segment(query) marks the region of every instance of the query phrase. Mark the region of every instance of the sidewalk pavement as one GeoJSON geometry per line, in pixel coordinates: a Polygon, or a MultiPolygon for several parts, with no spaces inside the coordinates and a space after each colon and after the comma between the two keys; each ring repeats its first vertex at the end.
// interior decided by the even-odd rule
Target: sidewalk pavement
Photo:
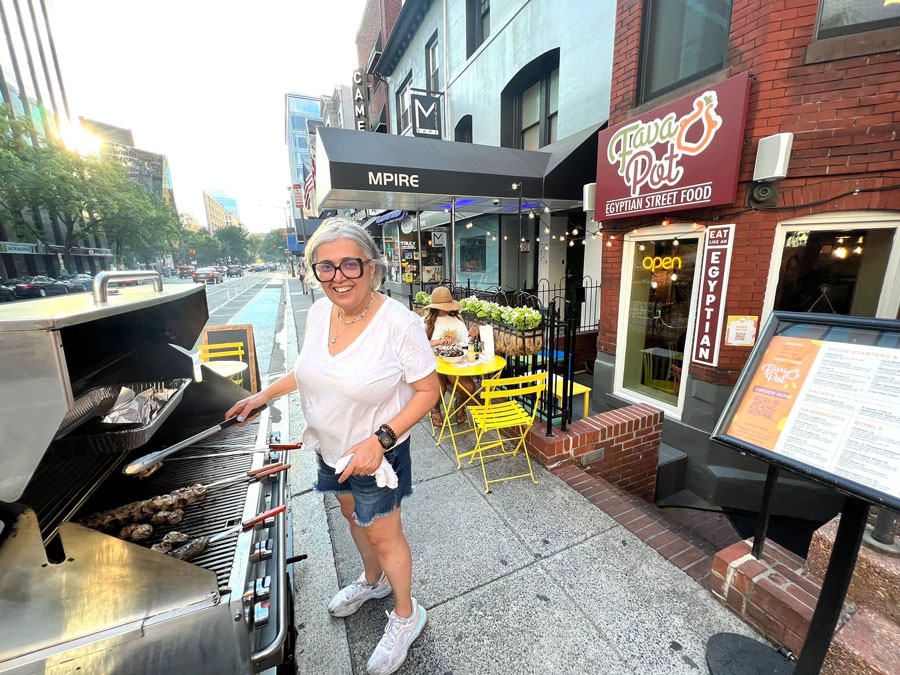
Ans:
{"type": "MultiPolygon", "coordinates": [[[[403,503],[403,521],[413,554],[413,594],[428,611],[428,623],[398,673],[475,674],[575,673],[646,674],[706,673],[705,643],[712,634],[725,631],[753,636],[752,630],[712,598],[712,594],[556,476],[535,464],[536,486],[526,478],[498,484],[485,496],[480,464],[465,465],[458,471],[449,441],[436,447],[426,420],[412,430],[411,446],[415,494],[403,503]]],[[[392,598],[367,602],[353,617],[332,620],[325,607],[336,590],[358,577],[362,566],[335,498],[312,492],[316,457],[301,451],[292,460],[291,510],[295,553],[307,553],[308,559],[295,565],[295,620],[298,631],[297,674],[365,673],[365,663],[381,636],[392,598]]],[[[310,297],[299,294],[299,284],[289,279],[290,296],[285,318],[293,314],[300,337],[310,297]]],[[[525,465],[522,456],[492,461],[487,471],[510,473],[525,465]]],[[[291,436],[297,438],[301,423],[298,405],[291,403],[291,436]]],[[[471,434],[462,441],[462,447],[472,448],[471,434]]],[[[289,338],[287,357],[295,353],[289,338]]]]}

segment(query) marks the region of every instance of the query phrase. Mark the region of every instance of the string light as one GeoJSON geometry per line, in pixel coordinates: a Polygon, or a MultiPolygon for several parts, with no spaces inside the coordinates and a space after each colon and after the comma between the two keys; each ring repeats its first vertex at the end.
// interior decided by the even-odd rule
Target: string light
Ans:
{"type": "Polygon", "coordinates": [[[551,239],[553,240],[557,240],[555,239],[557,238],[555,234],[553,235],[551,235],[551,239]]]}
{"type": "Polygon", "coordinates": [[[662,226],[664,227],[668,227],[670,223],[671,222],[667,219],[664,219],[662,222],[662,226]]]}
{"type": "Polygon", "coordinates": [[[523,237],[521,240],[523,243],[527,241],[526,238],[523,237]]]}
{"type": "Polygon", "coordinates": [[[673,241],[673,247],[677,247],[679,245],[679,241],[676,237],[673,241]]]}
{"type": "Polygon", "coordinates": [[[508,240],[508,236],[506,235],[504,235],[503,238],[504,241],[508,240]]]}
{"type": "Polygon", "coordinates": [[[549,227],[545,227],[545,233],[548,234],[552,231],[550,229],[549,227]]]}
{"type": "Polygon", "coordinates": [[[535,215],[533,211],[530,211],[528,215],[529,219],[534,220],[535,216],[535,215]]]}
{"type": "Polygon", "coordinates": [[[574,246],[574,240],[569,240],[569,246],[572,247],[574,246]]]}
{"type": "Polygon", "coordinates": [[[545,205],[544,208],[544,213],[546,214],[550,214],[551,210],[550,207],[545,205]]]}
{"type": "Polygon", "coordinates": [[[674,273],[674,271],[671,275],[671,281],[677,281],[678,277],[677,273],[674,273]]]}
{"type": "Polygon", "coordinates": [[[642,244],[639,246],[639,250],[643,252],[644,250],[645,252],[646,248],[644,244],[642,244]]]}
{"type": "Polygon", "coordinates": [[[495,241],[497,240],[497,237],[494,235],[492,235],[492,240],[495,241]]]}
{"type": "Polygon", "coordinates": [[[513,190],[518,190],[519,188],[519,183],[515,182],[511,186],[513,190]]]}
{"type": "Polygon", "coordinates": [[[468,229],[471,229],[473,226],[473,222],[468,222],[465,227],[468,229]]]}
{"type": "Polygon", "coordinates": [[[699,223],[695,222],[692,225],[692,229],[696,230],[697,229],[700,227],[699,223]]]}
{"type": "Polygon", "coordinates": [[[572,233],[573,236],[578,234],[578,228],[576,227],[577,228],[573,228],[572,233]]]}
{"type": "Polygon", "coordinates": [[[586,246],[586,239],[582,239],[581,242],[582,246],[586,246]]]}
{"type": "Polygon", "coordinates": [[[608,240],[606,244],[607,247],[612,247],[612,241],[610,240],[608,240]]]}
{"type": "Polygon", "coordinates": [[[545,245],[544,248],[544,250],[549,250],[549,245],[545,245]]]}

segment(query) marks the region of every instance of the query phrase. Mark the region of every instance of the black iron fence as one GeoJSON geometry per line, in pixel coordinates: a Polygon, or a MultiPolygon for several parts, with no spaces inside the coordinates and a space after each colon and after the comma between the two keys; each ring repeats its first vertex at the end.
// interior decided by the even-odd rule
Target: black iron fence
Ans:
{"type": "MultiPolygon", "coordinates": [[[[462,314],[467,323],[489,324],[494,327],[495,350],[506,358],[507,364],[502,376],[511,377],[547,371],[547,386],[538,409],[538,416],[546,428],[547,436],[552,435],[552,428],[555,423],[563,432],[572,421],[573,376],[575,368],[575,337],[581,325],[597,325],[596,310],[588,316],[573,310],[573,301],[561,294],[545,294],[546,304],[539,296],[526,291],[500,287],[485,289],[473,289],[470,284],[453,286],[448,280],[440,283],[424,284],[422,290],[430,294],[438,285],[449,288],[454,299],[459,300],[473,296],[506,307],[526,307],[540,311],[542,318],[540,326],[534,329],[518,329],[487,317],[474,317],[462,314]]],[[[422,306],[416,306],[414,293],[409,293],[409,309],[422,311],[422,306]]],[[[599,284],[588,284],[591,293],[599,293],[599,284]]],[[[532,410],[535,396],[525,403],[532,410]]]]}
{"type": "Polygon", "coordinates": [[[600,283],[589,276],[584,276],[580,281],[564,277],[554,282],[547,279],[540,279],[537,288],[534,293],[545,307],[553,297],[563,297],[566,301],[564,318],[574,316],[578,331],[596,331],[599,323],[600,295],[600,283]]]}

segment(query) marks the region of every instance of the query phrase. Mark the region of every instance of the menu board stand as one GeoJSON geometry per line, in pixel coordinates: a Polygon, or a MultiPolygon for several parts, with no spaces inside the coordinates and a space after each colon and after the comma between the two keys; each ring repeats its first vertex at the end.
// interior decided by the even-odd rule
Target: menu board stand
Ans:
{"type": "Polygon", "coordinates": [[[900,417],[891,402],[900,388],[900,322],[854,317],[776,312],[771,316],[738,381],[712,434],[713,439],[769,463],[769,467],[752,552],[755,557],[761,556],[768,525],[771,496],[781,468],[832,487],[846,495],[829,564],[804,644],[796,664],[787,660],[783,652],[746,637],[728,633],[713,635],[707,645],[706,661],[712,675],[771,673],[775,674],[812,675],[820,672],[842,611],[866,528],[870,503],[898,509],[900,464],[900,417]]]}

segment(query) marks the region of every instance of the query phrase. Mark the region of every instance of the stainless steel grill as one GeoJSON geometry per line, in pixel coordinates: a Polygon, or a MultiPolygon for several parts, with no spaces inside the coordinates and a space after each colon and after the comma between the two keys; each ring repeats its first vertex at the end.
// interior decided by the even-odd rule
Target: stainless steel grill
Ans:
{"type": "MultiPolygon", "coordinates": [[[[207,484],[261,467],[272,460],[267,452],[167,462],[144,482],[122,475],[122,466],[137,457],[179,441],[222,420],[222,413],[247,392],[209,371],[195,383],[191,359],[171,345],[187,348],[194,344],[207,317],[203,288],[162,289],[161,283],[152,290],[140,287],[97,301],[85,295],[63,296],[0,309],[0,353],[5,354],[4,377],[0,379],[0,424],[5,436],[0,456],[0,673],[71,672],[152,675],[165,672],[216,673],[259,673],[282,664],[291,646],[286,550],[288,520],[282,512],[269,523],[220,539],[190,563],[148,549],[174,528],[193,537],[213,535],[285,502],[287,474],[254,483],[239,482],[211,488],[203,501],[186,506],[184,519],[176,525],[155,525],[152,539],[136,545],[79,524],[89,514],[199,483],[207,484]],[[139,442],[144,445],[105,443],[100,426],[81,443],[78,434],[88,415],[78,401],[91,391],[133,382],[141,386],[158,381],[182,381],[181,396],[139,442]],[[262,542],[263,556],[250,555],[262,542]]],[[[269,413],[265,410],[258,424],[229,428],[195,448],[183,450],[181,456],[265,445],[269,413]]]]}

